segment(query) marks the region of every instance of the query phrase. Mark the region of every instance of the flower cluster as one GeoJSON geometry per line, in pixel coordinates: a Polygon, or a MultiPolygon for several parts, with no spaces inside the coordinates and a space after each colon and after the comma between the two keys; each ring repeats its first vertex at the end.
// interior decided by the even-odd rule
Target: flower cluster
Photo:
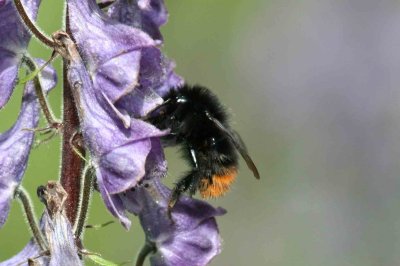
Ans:
{"type": "MultiPolygon", "coordinates": [[[[171,215],[167,209],[171,191],[160,182],[168,170],[160,138],[169,134],[168,130],[163,131],[140,119],[163,102],[163,96],[170,90],[178,87],[184,82],[174,71],[174,62],[168,59],[160,50],[163,40],[159,27],[167,21],[168,14],[162,0],[117,0],[111,3],[106,10],[101,9],[95,0],[67,0],[66,15],[69,29],[67,33],[54,33],[54,50],[63,56],[68,66],[66,78],[69,84],[79,117],[79,129],[83,139],[82,145],[89,155],[88,168],[94,169],[95,182],[108,210],[128,229],[131,222],[125,212],[129,212],[138,216],[146,234],[146,246],[153,252],[150,258],[152,265],[205,265],[220,252],[221,244],[215,217],[224,214],[224,210],[185,196],[177,203],[171,215]]],[[[51,67],[47,67],[26,84],[19,118],[13,127],[0,135],[0,227],[5,223],[10,207],[10,202],[16,195],[26,168],[34,136],[34,130],[38,125],[40,111],[37,91],[41,90],[46,93],[57,84],[55,72],[51,67]]],[[[31,36],[13,2],[9,0],[0,1],[0,109],[6,104],[16,86],[18,70],[25,61],[37,66],[44,65],[43,61],[31,60],[26,50],[31,36]]],[[[79,261],[72,230],[74,221],[68,221],[64,214],[50,217],[47,210],[41,219],[41,226],[46,235],[48,250],[44,250],[36,240],[32,240],[21,252],[1,265],[9,265],[39,256],[41,264],[50,265],[60,262],[63,255],[72,261],[79,261]],[[57,248],[62,241],[68,243],[57,248]]],[[[34,21],[41,0],[21,0],[30,21],[34,21]]],[[[63,127],[68,128],[68,124],[64,122],[63,127]]]]}
{"type": "MultiPolygon", "coordinates": [[[[34,132],[26,129],[35,129],[38,125],[40,114],[39,104],[35,93],[34,82],[31,81],[26,84],[20,112],[19,116],[15,124],[8,130],[0,134],[0,229],[9,214],[10,202],[14,195],[14,191],[20,183],[24,174],[27,164],[30,151],[33,142],[34,132]]],[[[12,1],[5,1],[0,8],[0,17],[5,18],[0,21],[0,40],[0,104],[0,109],[7,103],[16,85],[18,70],[24,58],[28,56],[26,50],[30,39],[30,35],[21,22],[12,1]]],[[[56,81],[56,74],[54,69],[47,67],[41,74],[39,78],[41,85],[46,92],[55,87],[56,81]]],[[[27,9],[31,18],[35,18],[39,5],[39,1],[26,1],[27,9]]],[[[36,62],[44,64],[41,59],[36,62]]]]}

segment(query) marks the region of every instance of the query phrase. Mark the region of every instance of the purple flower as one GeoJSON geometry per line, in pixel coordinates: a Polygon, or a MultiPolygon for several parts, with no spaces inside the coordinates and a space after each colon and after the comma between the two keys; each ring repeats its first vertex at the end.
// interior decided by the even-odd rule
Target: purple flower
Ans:
{"type": "MultiPolygon", "coordinates": [[[[146,160],[144,168],[146,175],[141,180],[152,178],[161,178],[165,176],[167,169],[167,163],[166,163],[161,145],[160,140],[156,138],[151,138],[151,148],[146,160]]],[[[127,209],[123,201],[123,196],[127,194],[125,190],[124,192],[116,194],[108,194],[108,196],[104,198],[106,205],[113,215],[123,219],[125,222],[126,216],[125,211],[127,210],[133,213],[138,213],[132,210],[137,204],[135,206],[135,201],[131,202],[129,208],[127,209]]],[[[131,190],[135,190],[134,186],[131,190]]]]}
{"type": "MultiPolygon", "coordinates": [[[[129,227],[130,223],[125,214],[124,208],[116,195],[133,187],[143,178],[146,172],[145,166],[147,156],[152,148],[151,139],[160,137],[166,134],[149,124],[131,117],[143,116],[162,102],[162,98],[157,94],[157,90],[166,90],[182,81],[173,72],[173,64],[165,59],[156,45],[160,43],[154,40],[144,31],[108,17],[101,11],[93,0],[83,2],[75,0],[68,0],[71,31],[86,65],[84,66],[81,59],[72,60],[68,77],[70,83],[74,88],[74,96],[79,107],[83,136],[92,158],[92,162],[96,169],[97,181],[99,188],[107,207],[114,216],[118,217],[125,227],[129,227]]],[[[158,151],[162,156],[162,149],[158,151]]]]}
{"type": "Polygon", "coordinates": [[[129,3],[125,1],[117,2],[112,6],[110,17],[106,16],[97,6],[93,0],[82,3],[76,0],[69,0],[68,4],[71,22],[71,31],[86,65],[96,90],[105,94],[123,114],[128,114],[135,117],[143,116],[162,102],[161,96],[172,87],[176,87],[182,84],[182,79],[173,72],[174,64],[163,55],[157,46],[161,42],[153,40],[141,27],[135,27],[144,15],[153,17],[155,22],[152,24],[156,30],[167,17],[162,2],[153,4],[154,8],[143,4],[146,8],[130,19],[132,14],[128,10],[139,8],[135,1],[129,3]],[[127,15],[120,15],[121,8],[126,11],[127,15]]]}
{"type": "Polygon", "coordinates": [[[113,195],[114,202],[123,210],[125,209],[134,214],[139,216],[140,221],[146,235],[146,239],[147,245],[155,248],[155,252],[150,257],[151,265],[207,265],[213,257],[219,254],[221,250],[221,241],[216,223],[215,216],[223,215],[226,211],[221,208],[214,208],[206,202],[182,196],[175,206],[172,212],[173,223],[168,215],[168,202],[170,197],[171,191],[161,183],[161,179],[165,174],[167,170],[165,158],[162,153],[162,147],[160,141],[153,139],[152,144],[152,149],[146,161],[146,175],[141,184],[126,192],[117,195],[113,195]]]}
{"type": "Polygon", "coordinates": [[[94,0],[83,1],[75,0],[68,0],[68,9],[70,16],[70,24],[72,34],[78,46],[81,55],[84,60],[91,77],[96,90],[102,92],[113,102],[134,90],[138,86],[139,68],[141,56],[141,49],[145,47],[155,46],[156,42],[147,34],[139,29],[131,27],[113,20],[105,15],[98,7],[94,0]]]}
{"type": "Polygon", "coordinates": [[[179,87],[184,84],[184,80],[174,72],[175,62],[167,58],[163,55],[159,49],[144,49],[142,58],[141,63],[141,77],[140,81],[142,86],[149,88],[157,93],[158,95],[163,96],[169,91],[179,87]]]}
{"type": "MultiPolygon", "coordinates": [[[[13,2],[10,0],[0,1],[0,37],[0,63],[0,110],[7,103],[12,93],[15,86],[20,62],[27,48],[31,36],[29,32],[21,21],[13,2]]],[[[21,0],[30,18],[34,20],[36,17],[40,1],[41,0],[21,0]]]]}
{"type": "Polygon", "coordinates": [[[174,73],[175,64],[164,56],[158,48],[151,47],[142,49],[142,54],[140,62],[140,69],[139,86],[133,91],[116,102],[115,104],[120,110],[124,110],[134,117],[141,117],[146,115],[149,111],[154,109],[158,105],[162,103],[162,98],[167,92],[173,88],[176,88],[183,84],[183,79],[174,73]]]}
{"type": "Polygon", "coordinates": [[[121,198],[128,210],[138,215],[146,235],[147,244],[155,248],[155,252],[150,257],[151,265],[207,265],[221,250],[221,242],[215,217],[224,214],[225,210],[221,208],[215,208],[205,202],[187,197],[181,197],[175,206],[172,215],[172,222],[167,213],[170,194],[170,190],[161,183],[159,178],[152,178],[154,179],[144,181],[143,185],[125,195],[121,195],[121,198]]]}
{"type": "MultiPolygon", "coordinates": [[[[4,224],[8,215],[11,201],[14,195],[14,192],[20,183],[26,168],[30,151],[34,137],[34,132],[26,129],[32,129],[37,127],[39,122],[40,112],[39,104],[35,92],[33,81],[29,81],[26,85],[19,116],[16,122],[10,129],[3,133],[0,133],[0,221],[0,228],[4,224]]],[[[54,68],[46,67],[42,72],[40,80],[43,89],[47,92],[55,86],[56,82],[56,74],[54,68]]],[[[37,60],[38,65],[45,62],[37,60]]]]}
{"type": "Polygon", "coordinates": [[[27,244],[23,250],[13,257],[6,261],[0,263],[0,266],[17,265],[28,265],[28,259],[32,259],[40,265],[52,266],[65,265],[83,265],[78,255],[78,250],[76,246],[74,236],[71,225],[65,215],[64,205],[67,194],[60,184],[50,180],[42,198],[47,208],[44,213],[41,220],[40,225],[42,232],[44,235],[48,250],[41,250],[37,244],[33,239],[27,244]]]}
{"type": "Polygon", "coordinates": [[[81,121],[81,128],[85,143],[91,155],[91,162],[96,169],[97,182],[101,193],[109,210],[114,216],[118,217],[125,227],[130,227],[130,222],[124,214],[120,212],[118,207],[114,206],[112,199],[114,195],[134,187],[145,176],[145,165],[146,159],[151,149],[151,138],[163,136],[166,132],[161,131],[152,125],[136,119],[130,118],[128,123],[124,124],[118,111],[103,93],[95,91],[93,84],[79,56],[71,61],[68,76],[68,80],[72,87],[75,100],[78,104],[78,108],[81,121]]]}
{"type": "MultiPolygon", "coordinates": [[[[142,50],[139,77],[139,85],[138,89],[126,97],[117,102],[117,106],[135,115],[144,116],[149,109],[154,107],[143,108],[142,112],[138,112],[137,106],[143,106],[138,102],[147,97],[154,97],[154,91],[160,96],[164,95],[172,88],[176,88],[183,84],[183,79],[174,73],[175,63],[162,54],[159,48],[155,47],[147,47],[142,50]]],[[[125,0],[117,0],[108,11],[108,15],[112,18],[124,24],[141,29],[157,40],[162,41],[162,37],[158,27],[167,22],[168,13],[162,0],[131,1],[125,0]]]]}

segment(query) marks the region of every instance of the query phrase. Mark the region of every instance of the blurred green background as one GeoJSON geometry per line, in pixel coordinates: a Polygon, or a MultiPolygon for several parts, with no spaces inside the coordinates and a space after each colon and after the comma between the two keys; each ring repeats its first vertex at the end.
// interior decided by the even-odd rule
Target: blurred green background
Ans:
{"type": "MultiPolygon", "coordinates": [[[[213,260],[212,265],[341,265],[400,265],[400,166],[399,162],[400,148],[400,74],[400,1],[346,0],[234,0],[166,0],[171,19],[163,29],[166,54],[176,61],[178,73],[191,83],[200,83],[212,88],[232,113],[233,126],[242,136],[261,173],[262,179],[257,182],[242,161],[239,179],[226,197],[210,202],[228,209],[227,215],[218,218],[223,244],[223,253],[213,260]]],[[[84,241],[87,249],[101,253],[105,258],[118,262],[134,259],[143,242],[143,232],[133,216],[134,222],[128,233],[117,223],[97,231],[87,230],[84,241]]],[[[35,196],[36,187],[58,177],[60,145],[58,137],[33,150],[23,184],[35,196]]],[[[0,232],[0,262],[18,252],[28,241],[29,235],[20,207],[14,202],[9,220],[0,232]]],[[[39,25],[49,34],[61,27],[62,1],[43,1],[39,16],[39,25]]],[[[17,117],[22,90],[18,88],[6,108],[0,112],[0,132],[9,128],[17,117]]],[[[113,219],[105,209],[99,195],[95,195],[90,211],[89,224],[99,224],[113,219]]],[[[166,181],[170,184],[187,168],[176,154],[177,150],[169,148],[167,155],[170,171],[166,181]]],[[[56,115],[60,118],[61,86],[49,95],[56,115]]],[[[51,52],[40,46],[35,39],[30,46],[32,56],[48,58],[51,52]]],[[[33,196],[38,216],[42,211],[42,204],[33,196]]],[[[60,60],[55,63],[60,73],[60,60]]]]}

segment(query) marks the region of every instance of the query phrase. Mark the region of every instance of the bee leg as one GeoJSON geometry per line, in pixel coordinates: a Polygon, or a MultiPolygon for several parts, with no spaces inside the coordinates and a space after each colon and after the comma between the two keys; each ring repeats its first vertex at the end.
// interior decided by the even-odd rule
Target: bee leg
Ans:
{"type": "Polygon", "coordinates": [[[180,196],[188,190],[190,190],[190,194],[193,195],[196,191],[197,189],[198,171],[192,171],[187,175],[180,179],[172,190],[171,196],[169,200],[168,207],[169,214],[172,210],[177,201],[179,200],[180,196]]]}
{"type": "Polygon", "coordinates": [[[182,183],[180,182],[178,182],[171,192],[171,195],[168,204],[168,208],[167,212],[169,219],[173,222],[172,216],[171,214],[172,210],[176,203],[179,199],[181,194],[184,193],[185,189],[182,183]]]}
{"type": "Polygon", "coordinates": [[[203,178],[203,176],[205,175],[198,171],[196,171],[192,176],[191,183],[188,189],[189,189],[189,194],[191,197],[198,191],[201,179],[203,178]]]}
{"type": "Polygon", "coordinates": [[[179,199],[181,195],[182,194],[187,190],[189,185],[187,181],[186,177],[182,179],[177,183],[176,184],[174,188],[173,188],[171,196],[169,200],[168,207],[169,211],[171,211],[174,206],[179,199]]]}
{"type": "Polygon", "coordinates": [[[184,179],[186,179],[186,184],[185,191],[189,190],[189,196],[192,197],[196,192],[197,191],[200,178],[202,176],[199,170],[199,164],[198,155],[196,150],[192,145],[188,144],[187,143],[187,147],[186,147],[184,156],[191,162],[193,169],[186,177],[180,180],[184,182],[184,179]]]}

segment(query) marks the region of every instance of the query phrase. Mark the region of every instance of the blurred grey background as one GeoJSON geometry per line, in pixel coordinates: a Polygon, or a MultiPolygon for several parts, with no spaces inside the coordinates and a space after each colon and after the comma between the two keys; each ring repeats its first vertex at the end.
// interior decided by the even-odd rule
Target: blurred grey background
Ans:
{"type": "MultiPolygon", "coordinates": [[[[214,205],[225,207],[229,212],[218,220],[223,241],[223,253],[213,261],[212,265],[267,265],[286,266],[299,265],[352,266],[399,265],[400,255],[400,95],[400,1],[391,0],[376,1],[370,0],[234,0],[166,0],[171,19],[163,29],[165,40],[165,52],[176,61],[178,73],[191,83],[200,83],[211,87],[231,111],[234,126],[241,134],[262,175],[262,179],[257,182],[242,161],[240,175],[231,192],[222,199],[211,201],[214,205]]],[[[86,248],[100,253],[106,258],[119,262],[133,259],[144,238],[138,224],[134,223],[130,232],[126,233],[117,223],[97,231],[87,231],[85,237],[86,248]]],[[[48,179],[57,179],[59,158],[59,138],[35,150],[23,184],[33,193],[36,187],[48,179]]],[[[19,206],[13,204],[11,216],[5,227],[0,232],[0,261],[11,256],[23,247],[29,238],[19,206]]],[[[48,33],[59,29],[62,10],[61,1],[54,3],[44,0],[41,8],[39,24],[48,33]]],[[[10,127],[17,115],[21,93],[19,89],[7,108],[0,112],[0,131],[10,127]]],[[[169,176],[166,181],[170,184],[187,168],[176,154],[177,150],[171,149],[166,151],[170,167],[169,176]]],[[[91,209],[90,224],[101,223],[112,219],[97,195],[91,209]]],[[[31,54],[49,58],[50,52],[32,41],[31,54]]],[[[61,88],[51,94],[52,105],[59,116],[61,88]]],[[[42,207],[35,198],[38,214],[42,207]]]]}

